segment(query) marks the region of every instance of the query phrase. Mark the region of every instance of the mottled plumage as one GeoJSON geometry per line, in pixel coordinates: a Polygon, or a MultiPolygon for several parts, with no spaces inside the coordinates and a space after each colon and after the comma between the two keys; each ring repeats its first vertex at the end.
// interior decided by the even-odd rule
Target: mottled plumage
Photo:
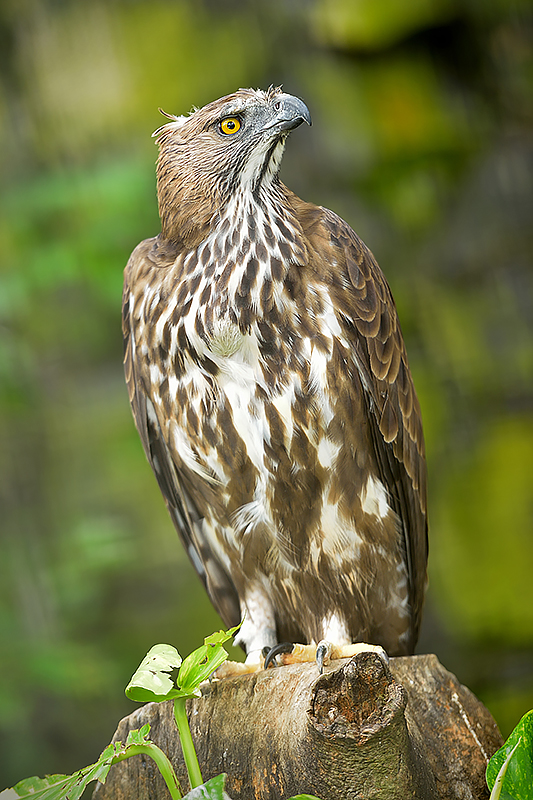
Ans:
{"type": "Polygon", "coordinates": [[[226,625],[235,625],[245,615],[239,638],[249,654],[284,640],[310,642],[325,638],[337,644],[360,640],[381,645],[392,655],[412,652],[417,638],[426,580],[427,541],[424,446],[420,414],[392,296],[386,280],[369,250],[346,223],[329,210],[302,201],[279,181],[278,171],[288,131],[310,118],[303,102],[276,89],[266,91],[240,90],[159,128],[158,193],[162,232],[136,247],[126,268],[123,315],[126,377],[137,428],[182,542],[226,625]]]}

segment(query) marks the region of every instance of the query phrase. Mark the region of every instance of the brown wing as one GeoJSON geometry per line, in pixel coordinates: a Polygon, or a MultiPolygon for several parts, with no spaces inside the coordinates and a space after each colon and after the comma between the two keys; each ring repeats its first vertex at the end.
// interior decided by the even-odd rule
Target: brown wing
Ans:
{"type": "Polygon", "coordinates": [[[409,367],[402,335],[390,289],[373,255],[347,224],[331,212],[325,212],[324,225],[329,234],[332,246],[338,253],[341,272],[349,278],[349,284],[339,283],[339,306],[346,302],[345,325],[352,335],[355,357],[365,391],[376,455],[384,483],[388,488],[393,507],[401,522],[404,548],[409,579],[411,605],[413,616],[414,642],[417,638],[426,584],[426,569],[428,549],[426,507],[426,466],[421,414],[409,367]]]}
{"type": "Polygon", "coordinates": [[[132,254],[125,271],[122,316],[124,343],[124,367],[130,402],[135,422],[147,458],[152,468],[181,541],[193,565],[200,577],[217,611],[228,626],[237,625],[240,619],[239,601],[234,585],[213,555],[204,537],[198,534],[198,528],[201,524],[201,516],[179,477],[169,449],[162,434],[161,429],[142,378],[142,371],[136,351],[133,307],[136,299],[141,296],[147,279],[152,278],[154,265],[161,262],[157,257],[158,237],[141,243],[132,254]]]}
{"type": "Polygon", "coordinates": [[[353,343],[353,355],[363,387],[376,458],[384,485],[388,488],[390,500],[401,524],[402,545],[408,572],[410,603],[413,617],[412,632],[412,648],[416,642],[427,580],[426,571],[428,549],[426,509],[426,461],[420,409],[409,368],[406,352],[393,298],[388,284],[372,254],[347,223],[329,210],[304,203],[293,195],[291,199],[318,262],[315,267],[329,284],[333,301],[343,325],[345,337],[353,343]]]}

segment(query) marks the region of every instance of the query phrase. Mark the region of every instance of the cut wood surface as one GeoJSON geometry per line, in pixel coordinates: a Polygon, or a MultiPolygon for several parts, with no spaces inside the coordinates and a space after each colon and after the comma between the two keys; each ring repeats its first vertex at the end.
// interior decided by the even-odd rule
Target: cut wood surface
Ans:
{"type": "MultiPolygon", "coordinates": [[[[484,776],[488,759],[503,742],[495,722],[482,703],[431,655],[392,658],[388,668],[376,654],[362,653],[349,660],[333,662],[320,677],[315,664],[290,665],[206,684],[202,697],[188,702],[189,720],[204,780],[224,771],[228,774],[227,791],[233,800],[282,800],[298,793],[314,794],[323,800],[408,800],[481,800],[489,797],[484,776]]],[[[106,784],[96,788],[93,800],[145,800],[170,796],[152,760],[137,755],[111,768],[106,784]]],[[[184,791],[189,788],[174,720],[172,702],[142,706],[120,722],[114,740],[125,741],[129,730],[151,723],[151,738],[166,752],[176,769],[184,791]]]]}

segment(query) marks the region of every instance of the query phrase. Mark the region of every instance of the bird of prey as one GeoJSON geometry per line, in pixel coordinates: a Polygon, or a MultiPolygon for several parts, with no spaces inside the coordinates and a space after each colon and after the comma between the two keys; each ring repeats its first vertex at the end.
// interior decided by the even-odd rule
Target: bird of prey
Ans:
{"type": "Polygon", "coordinates": [[[126,267],[123,306],[126,378],[136,426],[179,536],[214,605],[228,627],[244,621],[238,635],[250,665],[260,663],[260,652],[284,641],[315,645],[323,640],[339,646],[362,642],[381,646],[391,655],[412,654],[417,638],[426,583],[427,544],[425,459],[421,418],[393,298],[388,285],[371,252],[345,221],[329,210],[301,200],[279,180],[280,164],[288,133],[311,118],[304,101],[273,87],[266,91],[242,89],[183,116],[174,116],[155,133],[159,147],[157,186],[162,232],[136,246],[126,267]]]}

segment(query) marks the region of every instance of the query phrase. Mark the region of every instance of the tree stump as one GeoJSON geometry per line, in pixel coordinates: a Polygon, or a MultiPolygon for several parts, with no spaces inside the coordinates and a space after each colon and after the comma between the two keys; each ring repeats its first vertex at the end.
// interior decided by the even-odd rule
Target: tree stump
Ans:
{"type": "MultiPolygon", "coordinates": [[[[188,703],[188,716],[204,780],[224,771],[228,776],[226,790],[233,800],[281,800],[300,793],[314,794],[323,800],[408,800],[479,800],[489,797],[484,778],[487,761],[503,742],[490,712],[431,655],[393,658],[388,668],[377,655],[363,652],[352,659],[331,663],[321,677],[314,663],[286,666],[206,684],[203,696],[188,703]]],[[[106,784],[97,786],[92,800],[145,800],[170,796],[152,760],[137,755],[111,768],[106,784]]],[[[169,755],[184,791],[188,784],[171,703],[144,705],[121,721],[113,739],[125,741],[129,730],[151,723],[151,738],[169,755]]]]}

